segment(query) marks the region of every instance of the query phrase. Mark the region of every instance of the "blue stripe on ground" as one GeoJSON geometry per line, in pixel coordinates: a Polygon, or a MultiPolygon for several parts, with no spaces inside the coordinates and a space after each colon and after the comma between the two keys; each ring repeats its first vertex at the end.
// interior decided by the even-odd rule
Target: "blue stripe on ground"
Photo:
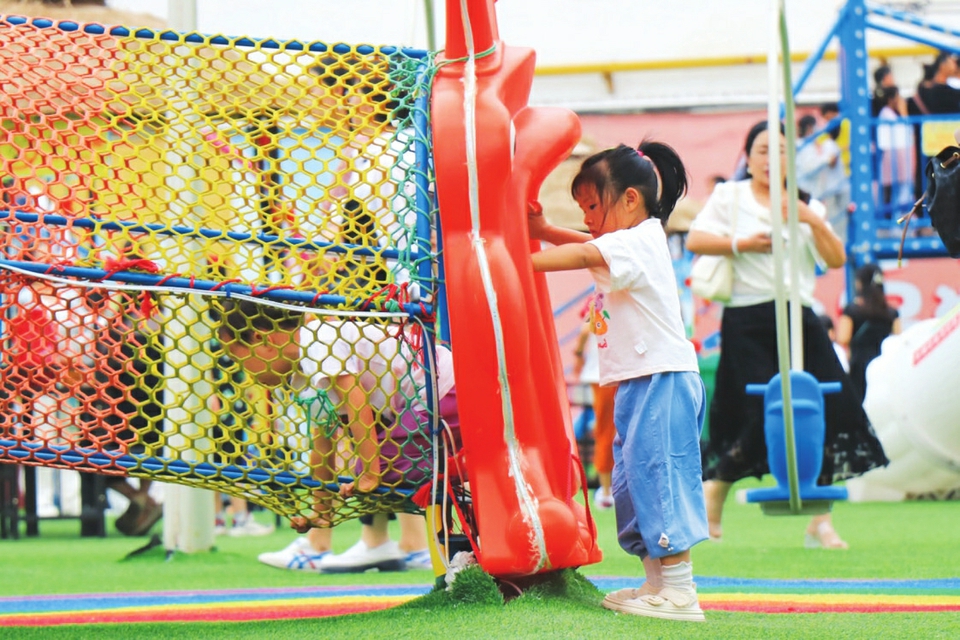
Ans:
{"type": "Polygon", "coordinates": [[[398,585],[381,587],[364,586],[348,587],[317,587],[274,589],[252,589],[143,593],[82,594],[11,597],[0,598],[0,614],[80,611],[179,605],[195,605],[215,603],[322,598],[353,596],[365,597],[374,596],[420,596],[430,591],[431,585],[398,585]]]}
{"type": "MultiPolygon", "coordinates": [[[[353,596],[419,596],[431,591],[431,584],[371,586],[367,585],[237,589],[84,594],[13,596],[0,597],[0,614],[57,612],[179,605],[353,596]]],[[[860,579],[812,580],[779,580],[697,576],[695,580],[700,590],[723,591],[847,592],[872,591],[916,592],[921,591],[960,591],[960,578],[917,580],[860,579]]],[[[589,578],[599,589],[606,591],[639,586],[642,577],[619,577],[595,576],[589,578]]]]}

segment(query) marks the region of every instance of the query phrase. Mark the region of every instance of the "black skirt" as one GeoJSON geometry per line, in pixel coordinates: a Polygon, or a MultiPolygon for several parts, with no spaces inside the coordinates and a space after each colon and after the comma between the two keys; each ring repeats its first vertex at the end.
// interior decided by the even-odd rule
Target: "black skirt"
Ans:
{"type": "MultiPolygon", "coordinates": [[[[715,390],[710,408],[709,433],[703,444],[704,479],[732,482],[751,476],[759,478],[769,472],[765,439],[763,397],[746,395],[746,385],[752,383],[766,384],[779,372],[776,337],[775,307],[773,301],[751,306],[724,309],[721,327],[721,353],[716,376],[715,390]]],[[[818,484],[827,485],[838,480],[859,475],[888,463],[879,440],[875,436],[849,377],[842,368],[827,334],[812,309],[803,307],[804,369],[822,382],[841,381],[841,393],[825,395],[826,442],[822,468],[818,484]]]]}

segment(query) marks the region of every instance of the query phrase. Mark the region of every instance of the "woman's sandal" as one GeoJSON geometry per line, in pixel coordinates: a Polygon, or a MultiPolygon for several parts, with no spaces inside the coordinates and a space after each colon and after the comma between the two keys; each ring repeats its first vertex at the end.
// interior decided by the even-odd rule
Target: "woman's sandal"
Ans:
{"type": "Polygon", "coordinates": [[[826,522],[821,522],[817,527],[814,533],[811,533],[809,529],[805,532],[804,548],[845,549],[849,549],[849,544],[842,540],[830,523],[826,522]]]}

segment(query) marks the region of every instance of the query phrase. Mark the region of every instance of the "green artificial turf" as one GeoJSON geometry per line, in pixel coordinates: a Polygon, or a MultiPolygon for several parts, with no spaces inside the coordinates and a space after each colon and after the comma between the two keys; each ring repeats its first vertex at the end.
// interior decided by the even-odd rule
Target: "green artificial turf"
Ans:
{"type": "MultiPolygon", "coordinates": [[[[234,623],[92,625],[45,628],[3,628],[2,638],[362,638],[369,635],[394,638],[862,638],[960,638],[960,613],[772,615],[709,611],[707,624],[677,623],[614,614],[599,607],[599,593],[563,584],[541,587],[503,605],[451,600],[444,594],[431,594],[395,609],[361,615],[294,621],[234,623]]],[[[739,504],[731,497],[724,515],[724,541],[702,543],[693,550],[695,575],[771,579],[840,578],[936,579],[960,577],[960,506],[956,502],[838,503],[833,514],[837,528],[852,547],[846,551],[811,550],[802,548],[807,517],[765,517],[757,506],[739,504]]],[[[283,528],[269,536],[258,538],[217,538],[218,551],[191,555],[177,554],[168,560],[161,548],[129,559],[123,557],[145,541],[112,534],[106,539],[78,538],[79,523],[72,521],[43,521],[39,538],[0,541],[0,595],[53,594],[358,584],[433,584],[430,571],[324,576],[273,569],[255,561],[258,553],[283,547],[297,535],[283,528]]],[[[595,513],[605,560],[579,570],[584,575],[641,576],[641,564],[618,549],[613,512],[595,513]]],[[[354,521],[336,529],[335,547],[342,551],[355,542],[360,528],[354,521]]]]}

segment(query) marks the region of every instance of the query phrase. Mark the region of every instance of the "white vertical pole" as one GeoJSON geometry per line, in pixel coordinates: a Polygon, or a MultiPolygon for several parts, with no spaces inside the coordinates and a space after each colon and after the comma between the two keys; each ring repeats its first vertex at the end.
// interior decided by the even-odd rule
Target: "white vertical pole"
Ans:
{"type": "MultiPolygon", "coordinates": [[[[212,492],[176,484],[170,484],[165,492],[164,515],[164,547],[170,552],[177,550],[189,553],[211,550],[214,543],[214,522],[215,508],[212,492]]],[[[167,415],[168,423],[176,425],[180,435],[170,441],[185,446],[191,444],[184,436],[198,436],[200,431],[196,424],[198,413],[203,411],[202,403],[198,402],[196,384],[188,389],[180,380],[169,380],[167,397],[177,396],[185,401],[167,415]]],[[[183,349],[189,348],[197,365],[205,360],[200,341],[191,338],[190,324],[200,322],[203,311],[188,303],[182,306],[176,305],[175,318],[168,322],[168,327],[173,328],[181,349],[171,353],[171,357],[179,359],[185,356],[183,349]]],[[[171,29],[182,32],[196,31],[197,25],[197,0],[168,0],[168,22],[171,29]]],[[[204,259],[196,243],[185,245],[192,259],[204,259]]],[[[197,373],[195,366],[182,366],[177,370],[181,376],[188,372],[197,373]]],[[[185,458],[191,451],[182,449],[185,458]]]]}
{"type": "MultiPolygon", "coordinates": [[[[768,56],[768,73],[769,85],[768,118],[772,244],[774,262],[774,281],[777,287],[775,300],[778,358],[782,392],[787,466],[790,489],[790,508],[793,513],[799,513],[802,506],[800,501],[794,435],[794,427],[790,373],[790,353],[787,296],[784,285],[784,254],[782,210],[783,206],[783,182],[781,162],[780,121],[781,74],[779,62],[781,39],[781,19],[784,11],[783,0],[771,0],[771,26],[768,56]]],[[[788,51],[782,51],[783,56],[788,56],[788,51]]]]}
{"type": "Polygon", "coordinates": [[[796,171],[796,125],[789,40],[786,22],[784,2],[780,0],[779,19],[781,47],[782,54],[781,58],[784,86],[785,122],[787,157],[786,177],[788,212],[789,263],[791,287],[789,293],[791,360],[791,369],[795,371],[804,371],[803,344],[802,303],[800,292],[800,255],[801,251],[798,212],[798,189],[796,171]]]}
{"type": "Polygon", "coordinates": [[[168,26],[175,31],[185,32],[197,30],[197,0],[168,0],[168,26]]]}

